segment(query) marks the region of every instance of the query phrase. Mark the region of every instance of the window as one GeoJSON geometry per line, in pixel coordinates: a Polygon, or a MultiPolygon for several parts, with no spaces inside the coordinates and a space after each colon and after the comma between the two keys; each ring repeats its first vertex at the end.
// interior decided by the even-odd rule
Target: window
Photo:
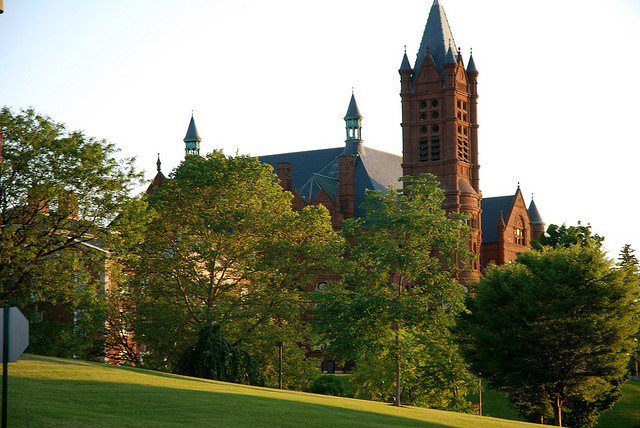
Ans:
{"type": "Polygon", "coordinates": [[[428,161],[428,138],[426,137],[421,137],[419,140],[419,156],[420,162],[423,162],[428,161]]]}
{"type": "Polygon", "coordinates": [[[515,223],[514,230],[514,240],[516,244],[521,245],[526,245],[525,242],[525,234],[524,221],[522,217],[518,216],[515,223]]]}
{"type": "Polygon", "coordinates": [[[460,137],[458,137],[458,160],[466,162],[470,162],[470,155],[469,142],[466,138],[460,137]]]}
{"type": "Polygon", "coordinates": [[[435,161],[440,159],[440,153],[439,149],[440,149],[439,145],[440,141],[439,136],[432,136],[431,139],[431,160],[435,161]]]}

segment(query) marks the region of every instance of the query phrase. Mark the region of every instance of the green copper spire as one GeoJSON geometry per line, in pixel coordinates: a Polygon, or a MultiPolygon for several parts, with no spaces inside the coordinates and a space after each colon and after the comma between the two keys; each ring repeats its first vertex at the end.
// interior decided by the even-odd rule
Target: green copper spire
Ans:
{"type": "Polygon", "coordinates": [[[199,136],[192,113],[192,116],[188,128],[186,135],[183,141],[185,142],[185,151],[187,155],[192,154],[199,155],[201,138],[199,136]]]}
{"type": "Polygon", "coordinates": [[[344,118],[346,125],[346,135],[347,139],[345,140],[346,144],[343,154],[352,154],[363,153],[361,133],[361,126],[362,116],[359,111],[353,92],[352,95],[347,112],[344,118]]]}

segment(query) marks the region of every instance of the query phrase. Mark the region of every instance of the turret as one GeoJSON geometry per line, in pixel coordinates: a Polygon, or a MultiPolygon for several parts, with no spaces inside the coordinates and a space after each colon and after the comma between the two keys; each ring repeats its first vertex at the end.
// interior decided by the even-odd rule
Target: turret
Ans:
{"type": "Polygon", "coordinates": [[[359,111],[353,92],[352,95],[347,112],[344,118],[346,125],[346,139],[345,141],[346,145],[343,154],[349,154],[353,155],[359,153],[364,154],[364,150],[362,144],[362,138],[361,134],[362,126],[361,127],[362,116],[359,111]]]}
{"type": "Polygon", "coordinates": [[[531,240],[539,241],[540,237],[544,235],[545,231],[545,223],[542,218],[533,199],[533,195],[530,204],[528,208],[528,213],[530,218],[531,224],[531,240]]]}
{"type": "Polygon", "coordinates": [[[199,136],[195,123],[194,119],[192,115],[184,141],[185,145],[185,151],[186,155],[194,154],[195,155],[199,155],[201,138],[199,136]]]}
{"type": "Polygon", "coordinates": [[[399,73],[401,77],[401,93],[409,93],[411,86],[411,76],[413,71],[406,53],[406,45],[405,47],[404,54],[400,68],[399,73]]]}

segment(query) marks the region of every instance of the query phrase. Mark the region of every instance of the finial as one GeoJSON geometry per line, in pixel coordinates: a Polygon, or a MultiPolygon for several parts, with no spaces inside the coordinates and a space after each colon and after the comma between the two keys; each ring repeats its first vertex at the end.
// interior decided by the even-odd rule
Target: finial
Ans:
{"type": "Polygon", "coordinates": [[[352,95],[354,95],[354,88],[352,85],[352,95]]]}
{"type": "Polygon", "coordinates": [[[472,51],[472,46],[470,49],[470,54],[471,56],[473,52],[472,51]]]}
{"type": "Polygon", "coordinates": [[[406,43],[404,46],[404,52],[406,55],[406,43]]]}
{"type": "Polygon", "coordinates": [[[518,189],[520,189],[520,182],[518,182],[518,189]]]}
{"type": "Polygon", "coordinates": [[[160,157],[160,153],[158,153],[158,156],[156,164],[157,164],[157,171],[160,172],[161,170],[161,164],[160,157]]]}

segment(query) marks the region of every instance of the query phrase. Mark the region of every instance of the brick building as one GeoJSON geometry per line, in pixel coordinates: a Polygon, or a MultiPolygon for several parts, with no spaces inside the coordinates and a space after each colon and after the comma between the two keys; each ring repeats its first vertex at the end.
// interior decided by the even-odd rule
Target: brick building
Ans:
{"type": "MultiPolygon", "coordinates": [[[[469,249],[478,255],[478,260],[461,279],[468,280],[478,276],[484,266],[490,263],[503,264],[515,259],[517,254],[531,247],[530,242],[544,232],[544,223],[533,200],[526,206],[519,184],[514,195],[483,198],[480,184],[478,150],[477,91],[478,73],[471,53],[466,65],[456,44],[443,7],[439,0],[433,1],[413,67],[405,51],[399,70],[402,119],[402,156],[364,146],[362,135],[362,117],[354,95],[350,99],[345,117],[346,144],[333,148],[259,156],[261,161],[272,165],[284,189],[292,192],[294,209],[311,204],[322,204],[330,211],[334,227],[339,227],[344,220],[362,215],[361,207],[366,189],[386,191],[389,186],[399,186],[398,177],[429,172],[437,176],[445,192],[444,208],[450,211],[469,213],[470,225],[475,231],[470,238],[469,249]]],[[[186,154],[199,154],[200,138],[192,116],[184,141],[186,154]]],[[[158,165],[158,174],[149,190],[153,191],[164,179],[158,165]]],[[[487,171],[497,175],[500,171],[487,171]]]]}

